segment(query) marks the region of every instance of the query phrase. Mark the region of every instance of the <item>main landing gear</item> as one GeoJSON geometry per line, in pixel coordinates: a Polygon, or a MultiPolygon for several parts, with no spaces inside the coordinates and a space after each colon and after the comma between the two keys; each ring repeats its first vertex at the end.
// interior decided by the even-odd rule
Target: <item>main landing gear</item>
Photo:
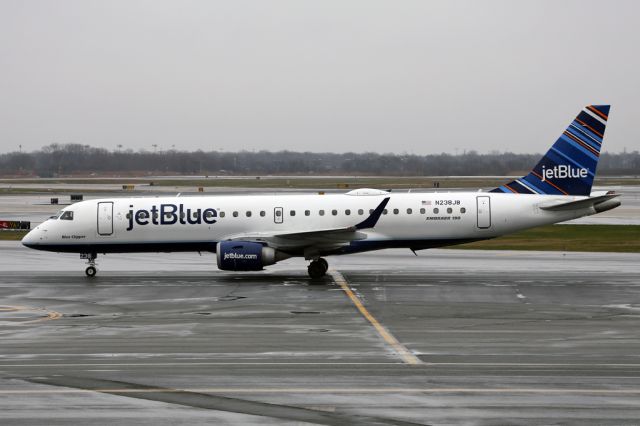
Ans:
{"type": "Polygon", "coordinates": [[[90,278],[94,277],[97,273],[96,263],[95,261],[97,257],[97,253],[82,253],[84,254],[80,254],[80,258],[83,259],[87,259],[87,263],[88,265],[85,271],[86,276],[90,278]]]}
{"type": "Polygon", "coordinates": [[[319,279],[323,277],[326,273],[328,269],[328,262],[323,258],[319,258],[314,260],[309,264],[308,268],[308,272],[309,276],[313,279],[319,279]]]}

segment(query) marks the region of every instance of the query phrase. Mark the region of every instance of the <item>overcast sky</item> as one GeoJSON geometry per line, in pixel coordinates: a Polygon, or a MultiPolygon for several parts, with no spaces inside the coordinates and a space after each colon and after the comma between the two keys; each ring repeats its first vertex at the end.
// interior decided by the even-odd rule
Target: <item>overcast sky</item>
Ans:
{"type": "Polygon", "coordinates": [[[604,151],[640,150],[640,24],[640,2],[631,1],[346,1],[263,1],[131,1],[50,1],[0,0],[0,151],[33,150],[52,143],[78,143],[108,148],[157,149],[250,150],[367,151],[420,154],[471,151],[544,152],[585,104],[611,103],[612,108],[604,151]]]}

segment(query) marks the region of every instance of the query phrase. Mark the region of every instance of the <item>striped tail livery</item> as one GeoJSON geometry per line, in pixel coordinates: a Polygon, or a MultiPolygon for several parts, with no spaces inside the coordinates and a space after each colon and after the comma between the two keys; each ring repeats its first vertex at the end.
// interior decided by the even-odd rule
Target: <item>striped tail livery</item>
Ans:
{"type": "Polygon", "coordinates": [[[528,175],[492,190],[492,192],[531,194],[572,195],[589,196],[595,175],[604,134],[610,109],[610,105],[590,105],[585,107],[571,123],[546,154],[528,175]]]}

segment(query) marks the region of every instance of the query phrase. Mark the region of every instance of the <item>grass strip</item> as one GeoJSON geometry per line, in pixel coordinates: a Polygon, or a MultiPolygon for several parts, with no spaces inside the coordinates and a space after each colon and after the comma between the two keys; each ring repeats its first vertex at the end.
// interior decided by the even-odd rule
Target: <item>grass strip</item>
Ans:
{"type": "Polygon", "coordinates": [[[12,241],[21,240],[28,232],[29,231],[23,230],[0,230],[0,241],[12,241]]]}
{"type": "Polygon", "coordinates": [[[460,249],[503,250],[525,250],[558,251],[601,252],[640,252],[640,225],[548,225],[523,231],[489,240],[481,241],[449,247],[460,249]]]}

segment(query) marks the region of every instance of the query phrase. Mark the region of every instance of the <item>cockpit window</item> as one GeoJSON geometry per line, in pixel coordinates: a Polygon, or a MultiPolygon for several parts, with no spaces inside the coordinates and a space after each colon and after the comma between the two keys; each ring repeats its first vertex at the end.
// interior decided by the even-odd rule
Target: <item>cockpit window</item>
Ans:
{"type": "Polygon", "coordinates": [[[58,218],[65,212],[61,210],[61,211],[58,212],[54,215],[49,217],[49,219],[54,220],[60,219],[58,218]]]}
{"type": "Polygon", "coordinates": [[[61,220],[73,220],[73,211],[67,210],[69,211],[64,211],[60,217],[58,218],[61,220]]]}

